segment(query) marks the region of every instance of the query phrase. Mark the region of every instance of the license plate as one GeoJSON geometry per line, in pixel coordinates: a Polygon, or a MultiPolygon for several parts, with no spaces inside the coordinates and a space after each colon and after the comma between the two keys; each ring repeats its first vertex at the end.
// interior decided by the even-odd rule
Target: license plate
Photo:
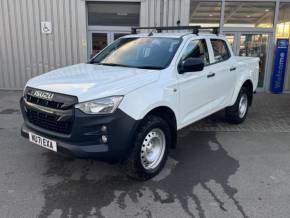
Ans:
{"type": "Polygon", "coordinates": [[[40,146],[53,151],[57,152],[57,143],[54,141],[41,136],[37,135],[33,133],[29,132],[29,141],[40,146]]]}

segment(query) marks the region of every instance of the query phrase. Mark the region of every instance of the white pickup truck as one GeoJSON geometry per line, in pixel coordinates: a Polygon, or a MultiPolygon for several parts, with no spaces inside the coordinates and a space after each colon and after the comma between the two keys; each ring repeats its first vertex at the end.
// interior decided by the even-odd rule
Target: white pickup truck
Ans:
{"type": "Polygon", "coordinates": [[[86,64],[79,64],[58,69],[36,77],[28,81],[20,102],[24,120],[21,132],[24,137],[28,138],[31,142],[56,152],[65,153],[81,158],[94,158],[106,160],[117,160],[122,163],[127,174],[135,179],[146,180],[158,174],[165,164],[169,149],[176,147],[177,131],[224,108],[225,116],[229,122],[237,124],[245,120],[249,107],[252,103],[254,91],[257,87],[259,70],[259,58],[235,57],[224,36],[211,33],[198,33],[197,29],[190,33],[160,33],[162,29],[157,29],[158,33],[142,34],[133,34],[119,38],[100,52],[86,64]]]}

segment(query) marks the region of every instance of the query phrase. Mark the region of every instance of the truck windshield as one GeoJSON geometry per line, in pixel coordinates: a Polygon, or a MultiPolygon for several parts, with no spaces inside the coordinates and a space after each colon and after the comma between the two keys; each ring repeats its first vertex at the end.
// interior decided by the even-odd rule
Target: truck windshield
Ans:
{"type": "Polygon", "coordinates": [[[180,44],[181,39],[177,38],[153,37],[141,37],[139,38],[134,37],[130,38],[120,38],[107,47],[92,59],[91,63],[103,65],[129,67],[147,69],[163,69],[167,67],[170,63],[174,55],[180,44]]]}

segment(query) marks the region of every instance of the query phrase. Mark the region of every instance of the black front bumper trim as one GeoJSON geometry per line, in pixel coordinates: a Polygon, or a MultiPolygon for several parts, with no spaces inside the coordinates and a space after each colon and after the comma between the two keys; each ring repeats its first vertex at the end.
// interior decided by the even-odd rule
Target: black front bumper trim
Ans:
{"type": "Polygon", "coordinates": [[[24,121],[21,131],[22,136],[29,138],[29,132],[32,132],[38,135],[48,138],[57,142],[58,152],[70,155],[79,158],[108,159],[112,160],[123,159],[132,145],[136,130],[140,121],[134,119],[118,108],[113,114],[103,115],[92,115],[86,114],[77,109],[74,109],[74,120],[70,134],[64,134],[46,129],[32,124],[28,121],[24,107],[30,107],[26,105],[22,98],[20,102],[24,121]],[[101,142],[101,138],[102,134],[108,136],[108,142],[105,144],[101,142]],[[107,132],[102,132],[101,128],[104,124],[107,128],[107,132]]]}

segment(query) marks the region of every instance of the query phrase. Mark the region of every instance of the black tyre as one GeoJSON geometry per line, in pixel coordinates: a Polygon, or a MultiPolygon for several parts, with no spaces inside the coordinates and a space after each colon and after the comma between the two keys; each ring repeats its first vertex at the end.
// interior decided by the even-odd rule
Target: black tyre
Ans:
{"type": "Polygon", "coordinates": [[[164,166],[168,156],[168,152],[171,145],[171,139],[170,128],[166,121],[159,117],[155,116],[148,116],[142,123],[136,134],[135,139],[133,143],[133,147],[129,155],[125,161],[123,167],[127,175],[132,178],[139,180],[147,180],[155,176],[161,171],[164,166]]]}
{"type": "Polygon", "coordinates": [[[246,118],[248,112],[249,104],[249,91],[247,88],[243,87],[241,89],[234,105],[226,108],[225,111],[226,120],[231,123],[238,124],[242,123],[246,118]]]}

